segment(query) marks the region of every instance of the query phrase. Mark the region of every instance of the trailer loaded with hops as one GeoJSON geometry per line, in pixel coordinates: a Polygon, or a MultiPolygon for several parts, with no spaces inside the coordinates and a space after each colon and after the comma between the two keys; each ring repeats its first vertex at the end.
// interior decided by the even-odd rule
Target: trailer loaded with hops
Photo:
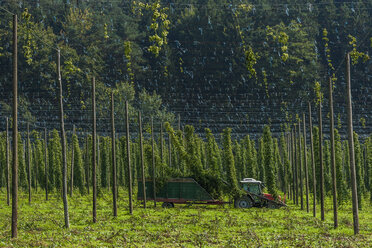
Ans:
{"type": "MultiPolygon", "coordinates": [[[[171,208],[176,204],[195,204],[216,205],[220,205],[228,203],[232,203],[214,199],[200,184],[192,178],[171,178],[160,188],[155,193],[155,200],[154,197],[153,183],[150,179],[145,181],[146,191],[146,200],[150,201],[163,202],[162,207],[171,208]]],[[[250,178],[246,178],[241,181],[242,189],[245,193],[240,196],[235,198],[234,203],[234,207],[239,208],[262,207],[277,208],[287,205],[279,198],[279,200],[275,200],[270,194],[263,193],[264,184],[260,181],[250,178]]],[[[143,193],[143,184],[140,179],[138,182],[138,191],[137,200],[144,200],[143,193]]]]}

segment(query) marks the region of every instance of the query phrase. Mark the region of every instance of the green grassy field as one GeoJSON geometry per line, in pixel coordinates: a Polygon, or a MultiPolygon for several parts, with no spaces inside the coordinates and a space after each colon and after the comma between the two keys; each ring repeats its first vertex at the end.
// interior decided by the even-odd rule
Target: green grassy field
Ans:
{"type": "MultiPolygon", "coordinates": [[[[118,204],[118,218],[112,218],[111,195],[108,193],[100,196],[97,207],[98,223],[92,224],[92,209],[91,196],[75,196],[69,199],[69,208],[71,229],[64,229],[62,200],[54,194],[47,203],[42,193],[34,194],[32,204],[28,205],[28,197],[26,193],[20,193],[19,206],[19,235],[17,239],[10,239],[10,233],[11,207],[6,205],[4,190],[0,194],[0,247],[371,247],[372,241],[372,207],[365,202],[365,207],[360,213],[360,224],[361,234],[353,236],[351,204],[340,208],[339,217],[340,226],[337,230],[333,229],[331,202],[330,198],[326,212],[326,221],[323,222],[295,206],[279,209],[234,209],[231,205],[219,206],[191,206],[179,205],[172,209],[164,209],[159,206],[155,209],[152,202],[148,204],[148,209],[144,210],[137,202],[132,216],[128,214],[128,203],[126,197],[120,197],[118,204]]],[[[119,191],[119,195],[123,196],[124,192],[119,191]]]]}

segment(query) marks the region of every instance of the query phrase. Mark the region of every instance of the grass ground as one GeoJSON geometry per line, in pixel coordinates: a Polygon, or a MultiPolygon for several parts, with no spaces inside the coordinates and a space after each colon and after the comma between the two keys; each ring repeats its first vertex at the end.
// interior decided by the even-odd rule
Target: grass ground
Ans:
{"type": "MultiPolygon", "coordinates": [[[[350,205],[342,206],[339,212],[340,227],[334,230],[332,221],[333,211],[330,207],[326,209],[326,221],[323,222],[295,206],[279,209],[235,209],[228,205],[223,207],[209,206],[177,206],[173,209],[164,209],[159,206],[154,210],[153,203],[149,203],[148,209],[142,209],[140,204],[136,203],[133,215],[128,214],[128,203],[126,198],[120,197],[118,204],[118,218],[112,218],[111,195],[107,192],[99,197],[97,209],[98,223],[92,224],[92,205],[91,196],[82,196],[76,195],[69,199],[69,208],[71,228],[67,230],[64,225],[62,200],[55,194],[51,196],[49,202],[45,201],[42,192],[33,195],[33,202],[29,206],[27,193],[20,193],[19,206],[19,235],[17,239],[10,239],[10,233],[11,207],[6,205],[4,190],[0,194],[0,247],[371,247],[372,239],[372,207],[366,202],[365,207],[360,213],[360,224],[361,234],[353,236],[352,210],[350,205]]],[[[124,192],[118,192],[123,197],[124,192]]],[[[331,201],[326,205],[331,206],[331,201]]]]}

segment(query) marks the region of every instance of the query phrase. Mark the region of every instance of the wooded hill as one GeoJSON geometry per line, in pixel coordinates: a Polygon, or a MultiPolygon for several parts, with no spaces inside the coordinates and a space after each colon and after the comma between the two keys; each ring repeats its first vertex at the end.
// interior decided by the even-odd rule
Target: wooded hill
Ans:
{"type": "MultiPolygon", "coordinates": [[[[307,101],[314,99],[314,87],[316,80],[321,83],[323,92],[327,92],[328,77],[335,77],[334,101],[336,121],[345,128],[346,120],[345,101],[344,59],[346,52],[353,51],[352,81],[354,110],[354,123],[356,131],[363,136],[372,132],[371,116],[372,112],[371,60],[367,58],[371,50],[371,23],[372,1],[284,1],[202,1],[186,0],[141,2],[124,0],[100,1],[14,1],[0,1],[0,110],[1,116],[10,116],[11,91],[11,33],[12,13],[17,13],[19,17],[19,71],[21,128],[25,129],[26,120],[38,127],[58,128],[56,97],[56,46],[61,49],[64,93],[67,130],[72,130],[72,123],[83,131],[89,129],[91,76],[96,76],[97,85],[98,131],[103,132],[109,128],[108,103],[107,93],[111,87],[119,92],[120,100],[128,99],[132,107],[142,110],[144,116],[155,116],[157,120],[175,121],[167,110],[180,115],[182,123],[193,125],[198,133],[204,133],[204,127],[210,127],[214,133],[221,133],[224,128],[232,127],[232,135],[258,134],[262,132],[264,124],[271,123],[272,132],[276,133],[284,129],[284,124],[295,121],[295,115],[306,111],[307,101]]],[[[122,110],[118,115],[118,132],[124,131],[122,110]]],[[[328,113],[328,108],[325,100],[324,118],[328,113]]]]}

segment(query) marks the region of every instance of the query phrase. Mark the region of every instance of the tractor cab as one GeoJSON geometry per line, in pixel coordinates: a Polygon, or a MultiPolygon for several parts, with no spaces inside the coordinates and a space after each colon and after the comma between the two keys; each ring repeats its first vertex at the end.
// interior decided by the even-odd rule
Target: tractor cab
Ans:
{"type": "Polygon", "coordinates": [[[241,184],[243,189],[248,192],[251,193],[258,195],[262,195],[263,193],[264,184],[260,181],[256,180],[252,178],[245,178],[241,181],[240,182],[241,184]]]}

